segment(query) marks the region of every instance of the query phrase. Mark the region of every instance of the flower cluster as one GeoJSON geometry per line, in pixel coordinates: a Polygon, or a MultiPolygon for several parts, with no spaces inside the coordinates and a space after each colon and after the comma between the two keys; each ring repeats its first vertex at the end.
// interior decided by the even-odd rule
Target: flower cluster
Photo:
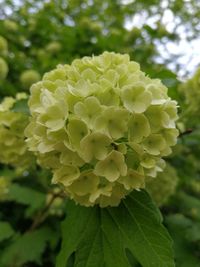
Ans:
{"type": "Polygon", "coordinates": [[[33,84],[39,81],[40,79],[40,75],[37,71],[33,70],[27,70],[25,71],[21,74],[20,79],[22,86],[24,89],[29,90],[32,84],[33,84]]]}
{"type": "Polygon", "coordinates": [[[180,85],[180,92],[182,92],[183,93],[185,97],[185,101],[187,106],[187,112],[188,112],[194,116],[199,116],[200,110],[200,68],[199,68],[191,79],[190,79],[183,84],[180,85]]]}
{"type": "Polygon", "coordinates": [[[165,204],[171,196],[175,193],[176,187],[178,183],[178,177],[176,171],[170,164],[166,164],[166,166],[163,172],[159,173],[157,177],[155,178],[149,178],[149,182],[147,178],[146,181],[146,188],[147,190],[151,195],[154,200],[158,206],[161,206],[165,204]]]}
{"type": "Polygon", "coordinates": [[[0,57],[0,81],[3,80],[7,77],[8,71],[8,66],[6,62],[3,58],[0,57]]]}
{"type": "Polygon", "coordinates": [[[22,113],[12,111],[12,107],[18,100],[23,99],[28,97],[24,93],[18,93],[16,98],[8,97],[4,99],[4,100],[0,105],[0,162],[4,164],[10,164],[10,165],[24,168],[33,162],[33,157],[32,153],[27,150],[27,146],[24,135],[24,130],[28,123],[28,116],[22,113]]]}
{"type": "Polygon", "coordinates": [[[8,52],[8,46],[7,41],[4,37],[0,36],[0,56],[6,56],[8,52]]]}
{"type": "Polygon", "coordinates": [[[18,29],[19,28],[16,22],[8,19],[6,19],[3,21],[5,29],[8,31],[12,32],[16,32],[18,29]]]}
{"type": "Polygon", "coordinates": [[[60,52],[60,51],[62,48],[61,44],[59,42],[55,41],[50,43],[46,46],[46,51],[52,54],[56,54],[56,53],[60,52]]]}
{"type": "Polygon", "coordinates": [[[90,206],[98,204],[102,207],[109,206],[116,206],[131,190],[144,188],[146,176],[156,176],[157,172],[162,171],[164,164],[162,157],[171,153],[171,146],[175,145],[178,132],[174,125],[177,118],[177,103],[169,98],[167,94],[167,88],[157,79],[151,79],[142,72],[138,63],[131,61],[127,55],[104,52],[101,56],[86,57],[74,60],[71,65],[59,65],[56,69],[45,74],[42,80],[31,87],[31,95],[29,101],[29,105],[32,117],[26,130],[27,142],[30,150],[37,153],[39,164],[53,170],[53,183],[61,184],[67,195],[81,205],[90,206]]]}

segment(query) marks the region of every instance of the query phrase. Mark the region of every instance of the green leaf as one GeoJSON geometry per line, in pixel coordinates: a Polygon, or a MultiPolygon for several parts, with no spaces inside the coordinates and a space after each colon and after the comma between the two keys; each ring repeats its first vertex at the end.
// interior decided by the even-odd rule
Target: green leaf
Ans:
{"type": "Polygon", "coordinates": [[[30,188],[23,186],[20,185],[16,183],[12,183],[9,189],[9,199],[12,200],[16,201],[18,203],[28,205],[29,207],[26,212],[27,216],[29,216],[37,210],[44,206],[46,199],[46,195],[40,192],[30,188]]]}
{"type": "Polygon", "coordinates": [[[57,260],[57,267],[65,267],[71,255],[75,252],[74,267],[125,267],[131,267],[126,254],[127,248],[143,267],[171,267],[175,266],[173,261],[172,242],[166,230],[161,223],[161,217],[159,211],[154,205],[149,196],[145,191],[134,191],[117,207],[100,209],[99,207],[87,208],[75,205],[73,201],[69,201],[67,205],[68,215],[62,225],[62,232],[63,241],[61,250],[57,260]]]}
{"type": "Polygon", "coordinates": [[[5,222],[1,221],[0,224],[0,242],[4,240],[5,239],[7,239],[11,237],[14,233],[14,231],[8,222],[5,222]]]}
{"type": "Polygon", "coordinates": [[[28,115],[30,114],[28,104],[27,105],[28,99],[22,99],[20,100],[19,100],[15,103],[14,104],[12,110],[12,111],[17,112],[23,113],[27,115],[28,115]]]}
{"type": "Polygon", "coordinates": [[[33,232],[29,232],[23,235],[17,235],[16,238],[11,245],[7,247],[4,251],[0,260],[0,266],[6,267],[8,266],[12,266],[21,267],[24,263],[29,262],[35,262],[39,264],[41,263],[41,256],[45,249],[47,241],[52,237],[50,236],[54,233],[48,228],[43,228],[33,232]]]}

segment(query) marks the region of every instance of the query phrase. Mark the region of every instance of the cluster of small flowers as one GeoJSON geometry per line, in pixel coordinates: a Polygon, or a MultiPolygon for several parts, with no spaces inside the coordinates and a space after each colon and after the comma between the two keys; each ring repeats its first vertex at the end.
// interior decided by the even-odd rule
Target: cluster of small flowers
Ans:
{"type": "Polygon", "coordinates": [[[169,98],[167,94],[167,88],[157,79],[151,79],[142,72],[138,63],[131,61],[127,55],[104,52],[101,56],[86,57],[74,60],[71,65],[59,65],[56,69],[45,74],[42,80],[31,87],[31,95],[29,101],[29,105],[32,117],[30,123],[26,129],[27,142],[30,149],[37,154],[39,163],[53,171],[53,183],[60,183],[67,195],[81,205],[90,206],[98,204],[102,207],[110,205],[115,207],[132,189],[139,189],[145,187],[145,176],[156,176],[157,172],[162,171],[165,164],[162,157],[171,154],[171,146],[175,145],[178,133],[175,124],[177,117],[177,103],[169,98]]]}
{"type": "Polygon", "coordinates": [[[27,150],[27,145],[25,141],[24,130],[28,123],[28,116],[22,113],[12,111],[13,105],[19,100],[27,98],[27,95],[23,93],[16,94],[16,98],[6,97],[0,105],[0,163],[7,164],[18,167],[25,167],[32,163],[34,158],[32,153],[27,150]]]}
{"type": "Polygon", "coordinates": [[[159,173],[156,178],[152,178],[146,179],[146,189],[150,194],[155,202],[158,206],[163,206],[175,192],[178,182],[178,177],[175,169],[168,163],[167,163],[165,168],[163,172],[159,173]]]}
{"type": "Polygon", "coordinates": [[[200,110],[200,71],[200,67],[196,72],[193,77],[184,83],[180,85],[180,92],[184,92],[183,93],[185,97],[185,101],[187,106],[187,112],[188,112],[193,115],[199,116],[200,110]]]}

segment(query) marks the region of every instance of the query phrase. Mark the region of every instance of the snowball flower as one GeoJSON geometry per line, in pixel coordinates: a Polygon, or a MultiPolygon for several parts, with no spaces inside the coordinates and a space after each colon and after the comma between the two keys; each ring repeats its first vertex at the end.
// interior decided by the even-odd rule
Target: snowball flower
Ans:
{"type": "Polygon", "coordinates": [[[38,82],[40,79],[41,78],[40,75],[37,71],[33,70],[27,70],[23,72],[20,77],[20,80],[23,88],[29,90],[30,86],[34,83],[38,82]]]}
{"type": "Polygon", "coordinates": [[[8,45],[7,41],[4,37],[0,36],[0,55],[5,56],[7,55],[8,51],[8,45]]]}
{"type": "Polygon", "coordinates": [[[31,152],[28,151],[26,142],[25,141],[24,130],[27,125],[29,120],[27,115],[22,113],[13,111],[14,104],[18,101],[25,99],[27,99],[27,95],[23,93],[18,93],[15,98],[9,97],[5,98],[0,105],[0,163],[7,164],[17,167],[25,168],[29,166],[34,161],[34,157],[31,152]]]}
{"type": "Polygon", "coordinates": [[[7,30],[12,32],[16,32],[18,30],[18,26],[16,22],[8,19],[7,19],[3,21],[4,25],[4,26],[6,29],[7,30]]]}
{"type": "Polygon", "coordinates": [[[49,43],[46,47],[47,52],[52,53],[50,54],[55,54],[60,51],[62,47],[60,43],[56,41],[52,41],[54,42],[49,43]]]}
{"type": "Polygon", "coordinates": [[[155,178],[150,178],[150,177],[146,179],[146,188],[147,190],[151,195],[154,200],[158,206],[161,206],[165,204],[171,196],[175,193],[176,187],[178,183],[178,177],[175,169],[168,163],[165,168],[163,172],[159,173],[157,177],[155,178]]]}
{"type": "Polygon", "coordinates": [[[59,65],[56,69],[45,74],[43,80],[31,86],[31,95],[29,101],[29,105],[31,113],[31,119],[26,131],[28,148],[37,155],[39,164],[52,170],[53,174],[52,183],[60,184],[67,196],[84,206],[93,206],[97,203],[100,207],[117,206],[123,198],[133,190],[138,190],[145,187],[146,177],[154,177],[163,170],[165,164],[162,157],[168,155],[171,151],[170,147],[175,145],[178,134],[175,124],[177,117],[177,109],[176,102],[171,100],[167,94],[167,88],[157,79],[151,79],[142,72],[138,63],[130,60],[128,55],[105,52],[101,56],[86,57],[74,60],[71,65],[59,65]]]}
{"type": "Polygon", "coordinates": [[[198,68],[193,76],[179,87],[180,93],[182,93],[185,99],[185,114],[184,118],[183,118],[187,125],[191,127],[197,127],[195,126],[199,123],[200,103],[200,68],[198,68]]]}
{"type": "Polygon", "coordinates": [[[6,62],[3,58],[0,57],[0,80],[4,80],[6,77],[8,73],[8,66],[6,62]]]}

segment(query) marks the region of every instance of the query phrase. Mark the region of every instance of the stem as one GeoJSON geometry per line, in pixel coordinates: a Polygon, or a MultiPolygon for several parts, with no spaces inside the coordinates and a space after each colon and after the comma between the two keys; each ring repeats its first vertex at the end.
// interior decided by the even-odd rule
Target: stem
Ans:
{"type": "Polygon", "coordinates": [[[64,195],[61,193],[56,193],[52,194],[52,197],[47,205],[40,211],[38,213],[33,221],[33,222],[27,232],[30,232],[34,230],[42,223],[43,223],[48,216],[49,214],[49,210],[54,201],[57,197],[61,197],[64,198],[64,195]]]}
{"type": "Polygon", "coordinates": [[[180,133],[178,137],[180,137],[181,139],[181,137],[192,133],[193,131],[193,129],[189,128],[184,131],[185,132],[180,133]]]}

